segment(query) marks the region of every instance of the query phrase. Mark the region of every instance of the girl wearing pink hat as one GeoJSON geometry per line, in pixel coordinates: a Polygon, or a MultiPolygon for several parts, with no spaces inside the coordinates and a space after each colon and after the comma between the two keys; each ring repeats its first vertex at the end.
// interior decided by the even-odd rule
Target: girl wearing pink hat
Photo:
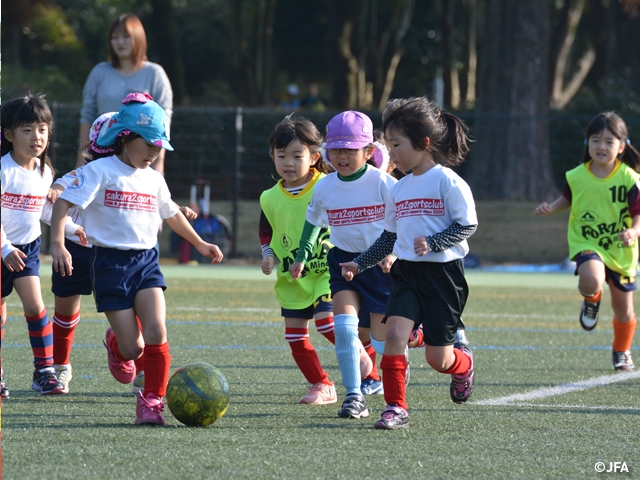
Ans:
{"type": "MultiPolygon", "coordinates": [[[[369,415],[366,400],[361,390],[363,374],[360,369],[360,352],[363,347],[358,335],[358,311],[369,312],[371,317],[371,341],[376,348],[385,337],[382,322],[391,286],[389,279],[380,266],[374,267],[353,282],[348,282],[342,277],[340,263],[350,261],[372,245],[376,238],[382,233],[385,208],[384,199],[396,180],[384,171],[366,163],[371,159],[380,161],[377,166],[382,164],[382,156],[377,153],[374,143],[372,122],[367,115],[356,111],[346,111],[334,117],[327,125],[326,138],[326,156],[336,170],[316,185],[306,216],[306,220],[296,261],[289,269],[294,280],[299,277],[311,252],[311,247],[321,228],[330,227],[330,242],[335,246],[328,252],[328,260],[335,326],[336,354],[347,395],[337,415],[342,418],[363,418],[369,415]]],[[[392,256],[385,260],[392,264],[392,256]]]]}

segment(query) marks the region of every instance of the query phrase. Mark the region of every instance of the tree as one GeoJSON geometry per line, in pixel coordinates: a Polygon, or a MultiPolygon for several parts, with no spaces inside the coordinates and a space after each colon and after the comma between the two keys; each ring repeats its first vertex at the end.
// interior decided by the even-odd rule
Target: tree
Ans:
{"type": "Polygon", "coordinates": [[[549,154],[548,127],[547,119],[549,94],[548,83],[550,25],[546,2],[504,2],[500,0],[488,0],[486,15],[486,50],[481,58],[477,112],[475,130],[478,141],[472,152],[468,166],[468,178],[477,199],[538,200],[547,197],[554,187],[549,154]]]}
{"type": "Polygon", "coordinates": [[[415,4],[413,0],[399,0],[392,2],[379,2],[375,0],[342,0],[338,2],[331,0],[330,5],[333,19],[330,32],[335,41],[334,46],[336,53],[332,71],[333,103],[352,109],[358,108],[367,110],[374,108],[382,109],[388,100],[391,92],[399,63],[404,53],[402,42],[410,25],[415,4]]]}

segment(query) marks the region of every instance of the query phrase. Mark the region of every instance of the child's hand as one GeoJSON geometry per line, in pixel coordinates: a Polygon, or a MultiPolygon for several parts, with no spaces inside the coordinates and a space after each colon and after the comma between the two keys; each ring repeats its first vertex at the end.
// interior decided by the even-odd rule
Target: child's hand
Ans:
{"type": "Polygon", "coordinates": [[[296,280],[300,277],[304,269],[304,263],[300,262],[295,262],[289,267],[289,271],[293,279],[296,280]]]}
{"type": "Polygon", "coordinates": [[[52,257],[53,261],[53,267],[54,271],[59,272],[61,276],[71,276],[73,268],[72,265],[72,258],[70,254],[67,249],[62,244],[52,243],[50,249],[50,253],[52,257]]]}
{"type": "Polygon", "coordinates": [[[19,272],[23,270],[25,266],[25,262],[21,259],[28,257],[25,253],[20,250],[16,249],[10,253],[5,257],[4,262],[8,269],[12,272],[19,272]]]}
{"type": "Polygon", "coordinates": [[[261,265],[262,273],[266,275],[270,275],[272,272],[275,262],[274,256],[268,255],[262,260],[261,265]]]}
{"type": "Polygon", "coordinates": [[[358,272],[358,264],[352,261],[350,262],[341,263],[338,265],[342,267],[342,272],[341,270],[342,275],[347,281],[351,281],[358,272]]]}
{"type": "Polygon", "coordinates": [[[635,229],[631,228],[632,229],[626,229],[621,231],[619,235],[620,240],[623,241],[625,247],[630,247],[634,242],[637,237],[638,239],[638,233],[635,229]]]}
{"type": "Polygon", "coordinates": [[[53,204],[58,198],[62,192],[62,191],[56,188],[50,188],[47,194],[46,198],[53,204]]]}
{"type": "Polygon", "coordinates": [[[88,241],[86,236],[86,232],[85,232],[83,227],[79,227],[75,232],[75,234],[79,237],[81,245],[86,247],[88,245],[88,241]]]}
{"type": "Polygon", "coordinates": [[[195,220],[198,216],[198,215],[195,211],[190,208],[186,206],[181,206],[183,207],[179,207],[180,212],[184,215],[187,220],[195,220]]]}
{"type": "Polygon", "coordinates": [[[416,237],[414,240],[414,252],[419,256],[423,256],[427,254],[430,250],[425,236],[419,236],[421,237],[416,237]]]}
{"type": "Polygon", "coordinates": [[[536,216],[545,216],[552,213],[552,210],[551,205],[546,202],[543,202],[536,208],[534,212],[536,216]]]}
{"type": "Polygon", "coordinates": [[[204,256],[212,259],[211,263],[216,264],[221,262],[224,256],[222,252],[218,246],[213,244],[205,243],[207,242],[203,242],[196,247],[197,251],[204,256]]]}
{"type": "Polygon", "coordinates": [[[384,259],[377,264],[382,268],[383,273],[389,273],[392,266],[396,259],[396,257],[392,255],[389,255],[384,259]]]}

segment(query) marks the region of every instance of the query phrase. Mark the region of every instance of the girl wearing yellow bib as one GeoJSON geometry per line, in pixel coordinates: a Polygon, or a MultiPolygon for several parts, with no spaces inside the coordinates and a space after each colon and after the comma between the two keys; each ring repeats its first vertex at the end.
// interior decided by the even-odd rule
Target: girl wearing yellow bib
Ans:
{"type": "Polygon", "coordinates": [[[611,295],[611,303],[614,314],[613,323],[614,337],[612,347],[613,366],[617,370],[630,370],[634,368],[630,350],[637,322],[633,306],[633,293],[637,288],[635,276],[638,266],[638,238],[640,234],[640,153],[630,144],[626,123],[614,112],[606,112],[598,115],[591,120],[586,129],[585,149],[582,164],[566,173],[567,182],[562,195],[551,204],[543,203],[536,208],[535,214],[542,216],[571,208],[568,229],[568,241],[571,259],[576,261],[579,283],[578,288],[584,299],[579,318],[582,328],[588,331],[593,330],[598,322],[603,283],[608,283],[611,295]]]}
{"type": "Polygon", "coordinates": [[[308,393],[300,399],[301,404],[331,404],[337,402],[335,387],[320,363],[317,353],[309,340],[308,323],[314,317],[317,330],[335,345],[334,326],[327,260],[329,230],[322,231],[314,245],[312,258],[300,280],[294,281],[288,271],[297,254],[308,204],[311,200],[316,183],[324,177],[328,170],[321,157],[322,136],[312,122],[300,116],[291,114],[283,119],[269,138],[270,153],[278,173],[282,177],[274,187],[263,192],[261,198],[260,238],[263,256],[261,268],[264,274],[270,275],[274,268],[276,257],[279,261],[276,272],[275,294],[285,321],[285,336],[290,346],[294,360],[310,385],[308,393]]]}

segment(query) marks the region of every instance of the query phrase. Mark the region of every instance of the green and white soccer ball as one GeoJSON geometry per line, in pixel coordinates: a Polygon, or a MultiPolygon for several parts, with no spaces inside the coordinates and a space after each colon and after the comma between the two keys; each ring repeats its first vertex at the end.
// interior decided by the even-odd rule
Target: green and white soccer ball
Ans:
{"type": "Polygon", "coordinates": [[[203,362],[198,362],[181,367],[173,374],[168,383],[166,396],[168,407],[175,418],[182,423],[189,426],[209,426],[221,418],[228,409],[230,402],[229,386],[226,378],[219,369],[203,362]]]}

